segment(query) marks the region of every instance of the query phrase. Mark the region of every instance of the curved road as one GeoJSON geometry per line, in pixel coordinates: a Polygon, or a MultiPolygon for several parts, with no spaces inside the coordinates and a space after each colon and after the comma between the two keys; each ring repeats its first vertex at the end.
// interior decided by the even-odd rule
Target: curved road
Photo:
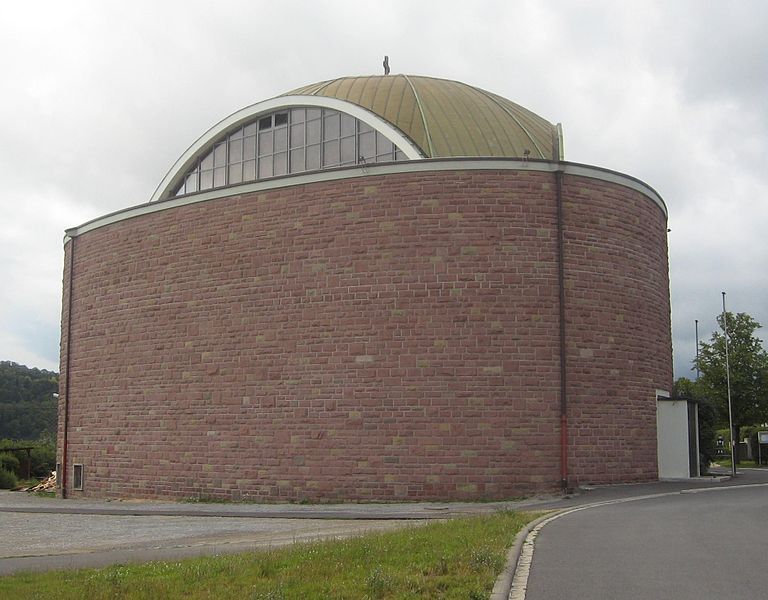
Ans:
{"type": "Polygon", "coordinates": [[[648,598],[656,600],[680,600],[710,598],[733,600],[767,598],[768,591],[768,482],[750,485],[691,490],[673,494],[593,507],[563,515],[544,526],[536,538],[525,600],[608,599],[614,600],[648,598]]]}

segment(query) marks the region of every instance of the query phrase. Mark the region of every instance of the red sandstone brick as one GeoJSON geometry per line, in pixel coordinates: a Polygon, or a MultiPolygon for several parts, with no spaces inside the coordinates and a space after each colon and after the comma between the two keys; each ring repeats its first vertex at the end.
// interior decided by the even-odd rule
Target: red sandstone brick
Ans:
{"type": "MultiPolygon", "coordinates": [[[[552,175],[538,172],[452,172],[396,175],[314,184],[222,199],[138,217],[93,230],[76,238],[70,365],[66,365],[70,243],[65,256],[59,444],[62,448],[64,393],[68,369],[70,381],[68,462],[85,464],[85,490],[70,495],[182,497],[200,495],[234,499],[285,500],[503,498],[556,487],[559,482],[559,342],[555,188],[552,175]]],[[[588,178],[564,176],[565,254],[570,467],[572,483],[649,480],[656,477],[655,388],[669,389],[672,377],[665,217],[657,206],[637,191],[588,178]]]]}

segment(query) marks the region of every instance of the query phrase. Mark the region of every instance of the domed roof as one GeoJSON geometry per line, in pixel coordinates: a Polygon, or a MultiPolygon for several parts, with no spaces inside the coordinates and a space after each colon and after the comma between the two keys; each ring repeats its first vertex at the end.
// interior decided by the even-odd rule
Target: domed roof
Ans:
{"type": "Polygon", "coordinates": [[[427,158],[480,156],[491,157],[527,157],[551,160],[562,159],[561,143],[559,128],[525,108],[493,93],[456,81],[427,77],[398,74],[400,75],[345,77],[308,85],[284,94],[292,96],[320,96],[342,100],[358,105],[374,113],[400,130],[418,146],[427,158]]]}
{"type": "Polygon", "coordinates": [[[272,178],[335,168],[390,162],[415,161],[426,158],[508,158],[556,161],[563,159],[561,129],[521,106],[493,93],[455,81],[402,74],[401,75],[346,77],[312,84],[246,107],[230,115],[209,129],[182,154],[158,186],[150,202],[272,178]]]}

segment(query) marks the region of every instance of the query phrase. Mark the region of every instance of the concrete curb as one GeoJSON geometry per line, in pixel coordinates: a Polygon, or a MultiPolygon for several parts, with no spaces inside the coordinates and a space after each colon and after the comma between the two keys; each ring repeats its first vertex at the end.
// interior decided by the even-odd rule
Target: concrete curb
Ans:
{"type": "Polygon", "coordinates": [[[721,483],[732,479],[731,475],[719,475],[715,476],[711,476],[694,478],[665,478],[659,479],[660,482],[679,483],[699,483],[704,482],[721,483]]]}
{"type": "Polygon", "coordinates": [[[519,558],[526,540],[531,531],[541,523],[562,511],[549,511],[544,515],[530,522],[522,529],[517,534],[512,546],[508,552],[505,566],[495,583],[489,600],[508,600],[510,593],[519,558]]]}
{"type": "Polygon", "coordinates": [[[212,509],[173,509],[145,510],[133,507],[100,508],[94,507],[51,507],[28,506],[24,507],[0,507],[0,513],[68,514],[89,515],[166,517],[172,516],[277,519],[340,520],[438,520],[465,515],[463,512],[422,513],[410,512],[386,512],[378,513],[321,511],[313,512],[283,510],[285,511],[243,511],[237,512],[212,509]]]}

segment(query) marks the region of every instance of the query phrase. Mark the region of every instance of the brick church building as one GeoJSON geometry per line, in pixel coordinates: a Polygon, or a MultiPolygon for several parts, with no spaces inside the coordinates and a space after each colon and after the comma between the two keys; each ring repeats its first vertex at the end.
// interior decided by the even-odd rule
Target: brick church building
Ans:
{"type": "Polygon", "coordinates": [[[504,97],[462,83],[428,77],[392,75],[342,78],[310,85],[239,110],[207,131],[177,160],[150,200],[68,230],[65,242],[58,458],[63,496],[76,497],[210,498],[263,501],[328,501],[500,499],[586,483],[645,481],[657,478],[656,400],[672,383],[666,206],[654,189],[629,175],[564,160],[561,129],[504,97]]]}

